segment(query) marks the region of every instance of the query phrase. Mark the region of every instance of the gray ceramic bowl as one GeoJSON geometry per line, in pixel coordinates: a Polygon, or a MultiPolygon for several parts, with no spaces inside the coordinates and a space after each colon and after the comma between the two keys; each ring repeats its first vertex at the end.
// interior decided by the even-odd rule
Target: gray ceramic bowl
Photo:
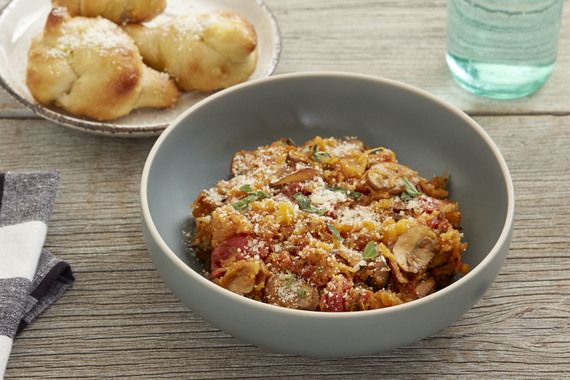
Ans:
{"type": "Polygon", "coordinates": [[[144,232],[150,254],[164,281],[186,305],[219,328],[243,340],[271,350],[318,357],[339,357],[374,353],[408,344],[425,337],[449,325],[469,309],[485,292],[499,272],[509,248],[514,214],[514,192],[508,168],[497,147],[481,127],[459,110],[418,89],[389,80],[361,75],[334,73],[309,73],[278,76],[238,86],[211,96],[190,109],[162,134],[150,153],[142,175],[141,194],[144,232]],[[316,135],[327,136],[357,136],[370,146],[385,146],[394,150],[401,162],[414,168],[427,177],[447,171],[451,174],[451,198],[460,201],[465,237],[470,246],[463,258],[474,268],[466,276],[448,287],[422,299],[390,308],[363,312],[329,313],[292,310],[247,299],[212,283],[201,275],[201,267],[185,250],[182,231],[189,217],[191,203],[201,190],[228,176],[231,156],[239,149],[248,150],[286,136],[302,142],[316,135]]]}

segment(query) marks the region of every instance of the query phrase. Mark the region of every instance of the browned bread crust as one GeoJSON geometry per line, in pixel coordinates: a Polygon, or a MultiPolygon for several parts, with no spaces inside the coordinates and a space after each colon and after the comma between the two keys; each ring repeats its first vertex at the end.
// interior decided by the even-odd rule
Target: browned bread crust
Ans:
{"type": "Polygon", "coordinates": [[[53,5],[66,7],[71,16],[97,17],[100,16],[119,24],[130,23],[138,23],[151,20],[158,15],[163,12],[166,6],[166,0],[52,0],[53,5]]]}
{"type": "Polygon", "coordinates": [[[29,50],[26,83],[32,95],[40,104],[58,106],[75,115],[101,120],[111,120],[126,115],[136,108],[146,107],[161,108],[172,106],[179,99],[179,91],[167,75],[153,70],[143,64],[142,59],[134,43],[119,27],[107,20],[100,18],[71,17],[65,8],[54,8],[48,16],[43,33],[34,39],[29,50]]]}
{"type": "Polygon", "coordinates": [[[180,88],[186,91],[211,91],[227,87],[247,80],[255,69],[257,62],[257,37],[253,26],[238,14],[228,11],[215,11],[217,12],[200,13],[176,17],[151,28],[141,25],[128,25],[123,28],[135,41],[146,63],[155,69],[167,72],[176,82],[180,88]]]}

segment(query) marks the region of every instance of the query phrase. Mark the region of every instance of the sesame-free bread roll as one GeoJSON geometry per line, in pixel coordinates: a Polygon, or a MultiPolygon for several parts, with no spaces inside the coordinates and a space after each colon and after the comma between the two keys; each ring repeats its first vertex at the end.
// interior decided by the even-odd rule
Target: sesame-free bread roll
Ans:
{"type": "Polygon", "coordinates": [[[163,12],[166,6],[166,0],[52,0],[52,5],[66,7],[71,16],[95,17],[100,16],[119,24],[130,23],[138,23],[151,20],[158,15],[163,12]]]}
{"type": "Polygon", "coordinates": [[[33,40],[29,51],[26,83],[32,95],[41,105],[57,105],[72,114],[100,120],[112,120],[128,114],[134,109],[143,107],[160,108],[170,107],[176,103],[180,95],[176,85],[166,74],[158,72],[144,65],[142,58],[132,40],[116,25],[106,19],[96,18],[70,17],[65,8],[54,8],[48,16],[43,33],[33,40]]]}
{"type": "Polygon", "coordinates": [[[228,11],[216,11],[175,17],[156,26],[151,27],[140,25],[128,25],[123,28],[135,41],[146,63],[155,69],[167,72],[184,91],[196,90],[209,91],[225,88],[248,79],[255,69],[257,61],[257,38],[253,26],[238,14],[228,11]]]}

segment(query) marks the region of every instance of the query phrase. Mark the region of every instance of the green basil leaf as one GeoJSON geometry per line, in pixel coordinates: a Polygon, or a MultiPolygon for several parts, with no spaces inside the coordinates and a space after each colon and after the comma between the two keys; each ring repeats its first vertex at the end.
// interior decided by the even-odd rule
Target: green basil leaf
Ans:
{"type": "Polygon", "coordinates": [[[296,193],[295,195],[294,193],[294,198],[297,202],[299,206],[302,210],[306,210],[311,207],[312,207],[310,199],[303,194],[301,193],[296,193]]]}
{"type": "Polygon", "coordinates": [[[247,192],[248,196],[238,201],[233,203],[232,205],[236,210],[241,211],[245,211],[248,207],[251,202],[264,199],[270,197],[266,192],[262,191],[253,192],[250,185],[243,185],[240,189],[240,191],[247,192]]]}
{"type": "Polygon", "coordinates": [[[356,191],[348,190],[347,195],[350,198],[354,200],[358,200],[364,195],[361,193],[356,191]]]}
{"type": "Polygon", "coordinates": [[[321,158],[330,158],[331,156],[329,153],[316,150],[318,149],[317,145],[313,145],[312,150],[312,155],[314,160],[318,162],[322,161],[321,160],[321,158]]]}
{"type": "Polygon", "coordinates": [[[287,285],[290,286],[292,285],[296,278],[295,274],[291,273],[293,272],[288,271],[286,277],[287,285]]]}
{"type": "Polygon", "coordinates": [[[337,229],[331,224],[327,224],[327,227],[339,242],[342,243],[344,239],[342,237],[337,229]]]}
{"type": "Polygon", "coordinates": [[[372,241],[369,241],[365,247],[363,253],[363,258],[367,260],[372,260],[376,258],[379,254],[377,248],[376,243],[372,241]]]}
{"type": "Polygon", "coordinates": [[[323,216],[326,212],[326,210],[321,210],[314,207],[311,202],[310,198],[301,193],[296,193],[293,197],[297,202],[299,206],[300,209],[307,212],[317,214],[323,216]]]}
{"type": "Polygon", "coordinates": [[[241,191],[246,193],[250,193],[253,192],[253,191],[250,184],[244,184],[246,185],[242,185],[239,189],[241,191]]]}
{"type": "Polygon", "coordinates": [[[267,198],[269,198],[269,194],[263,191],[258,191],[254,193],[253,194],[258,198],[255,200],[261,200],[267,198]]]}
{"type": "Polygon", "coordinates": [[[235,209],[239,211],[243,211],[247,209],[250,203],[256,200],[257,200],[257,196],[253,195],[250,195],[238,201],[233,203],[232,205],[235,209]]]}
{"type": "Polygon", "coordinates": [[[402,177],[404,184],[405,193],[409,195],[409,196],[413,198],[422,194],[415,186],[414,184],[410,182],[408,178],[404,176],[405,177],[402,177]]]}

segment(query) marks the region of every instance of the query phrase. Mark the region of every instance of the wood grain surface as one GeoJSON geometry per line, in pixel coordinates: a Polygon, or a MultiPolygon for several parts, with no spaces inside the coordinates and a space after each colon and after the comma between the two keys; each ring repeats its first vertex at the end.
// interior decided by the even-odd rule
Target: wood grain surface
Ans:
{"type": "Polygon", "coordinates": [[[278,18],[285,40],[280,72],[322,69],[356,71],[387,76],[414,84],[449,100],[472,113],[500,147],[508,163],[515,183],[517,210],[513,242],[503,270],[481,301],[453,325],[415,344],[381,354],[338,360],[317,360],[267,352],[240,341],[212,327],[177,300],[160,279],[147,254],[141,231],[138,189],[143,163],[155,139],[114,139],[80,133],[33,117],[4,94],[0,94],[0,170],[59,168],[61,172],[61,184],[45,245],[72,265],[77,278],[75,286],[16,339],[5,379],[199,379],[305,378],[484,379],[570,379],[570,95],[570,21],[567,17],[556,74],[538,95],[517,102],[494,102],[472,97],[453,85],[442,59],[445,42],[445,2],[420,0],[414,2],[361,0],[350,2],[334,1],[268,0],[278,18]]]}
{"type": "MultiPolygon", "coordinates": [[[[534,97],[508,102],[498,102],[484,99],[471,95],[455,85],[445,64],[446,28],[446,0],[353,0],[348,2],[339,0],[266,0],[279,22],[283,38],[283,53],[276,73],[325,70],[357,72],[378,75],[406,82],[426,90],[454,104],[472,114],[485,115],[508,112],[531,114],[541,113],[568,114],[570,107],[568,92],[570,85],[570,0],[565,1],[559,53],[554,73],[545,86],[534,97]]],[[[30,112],[22,108],[6,93],[0,88],[0,114],[16,117],[30,117],[30,112]]],[[[8,1],[0,0],[0,7],[8,1]]]]}

